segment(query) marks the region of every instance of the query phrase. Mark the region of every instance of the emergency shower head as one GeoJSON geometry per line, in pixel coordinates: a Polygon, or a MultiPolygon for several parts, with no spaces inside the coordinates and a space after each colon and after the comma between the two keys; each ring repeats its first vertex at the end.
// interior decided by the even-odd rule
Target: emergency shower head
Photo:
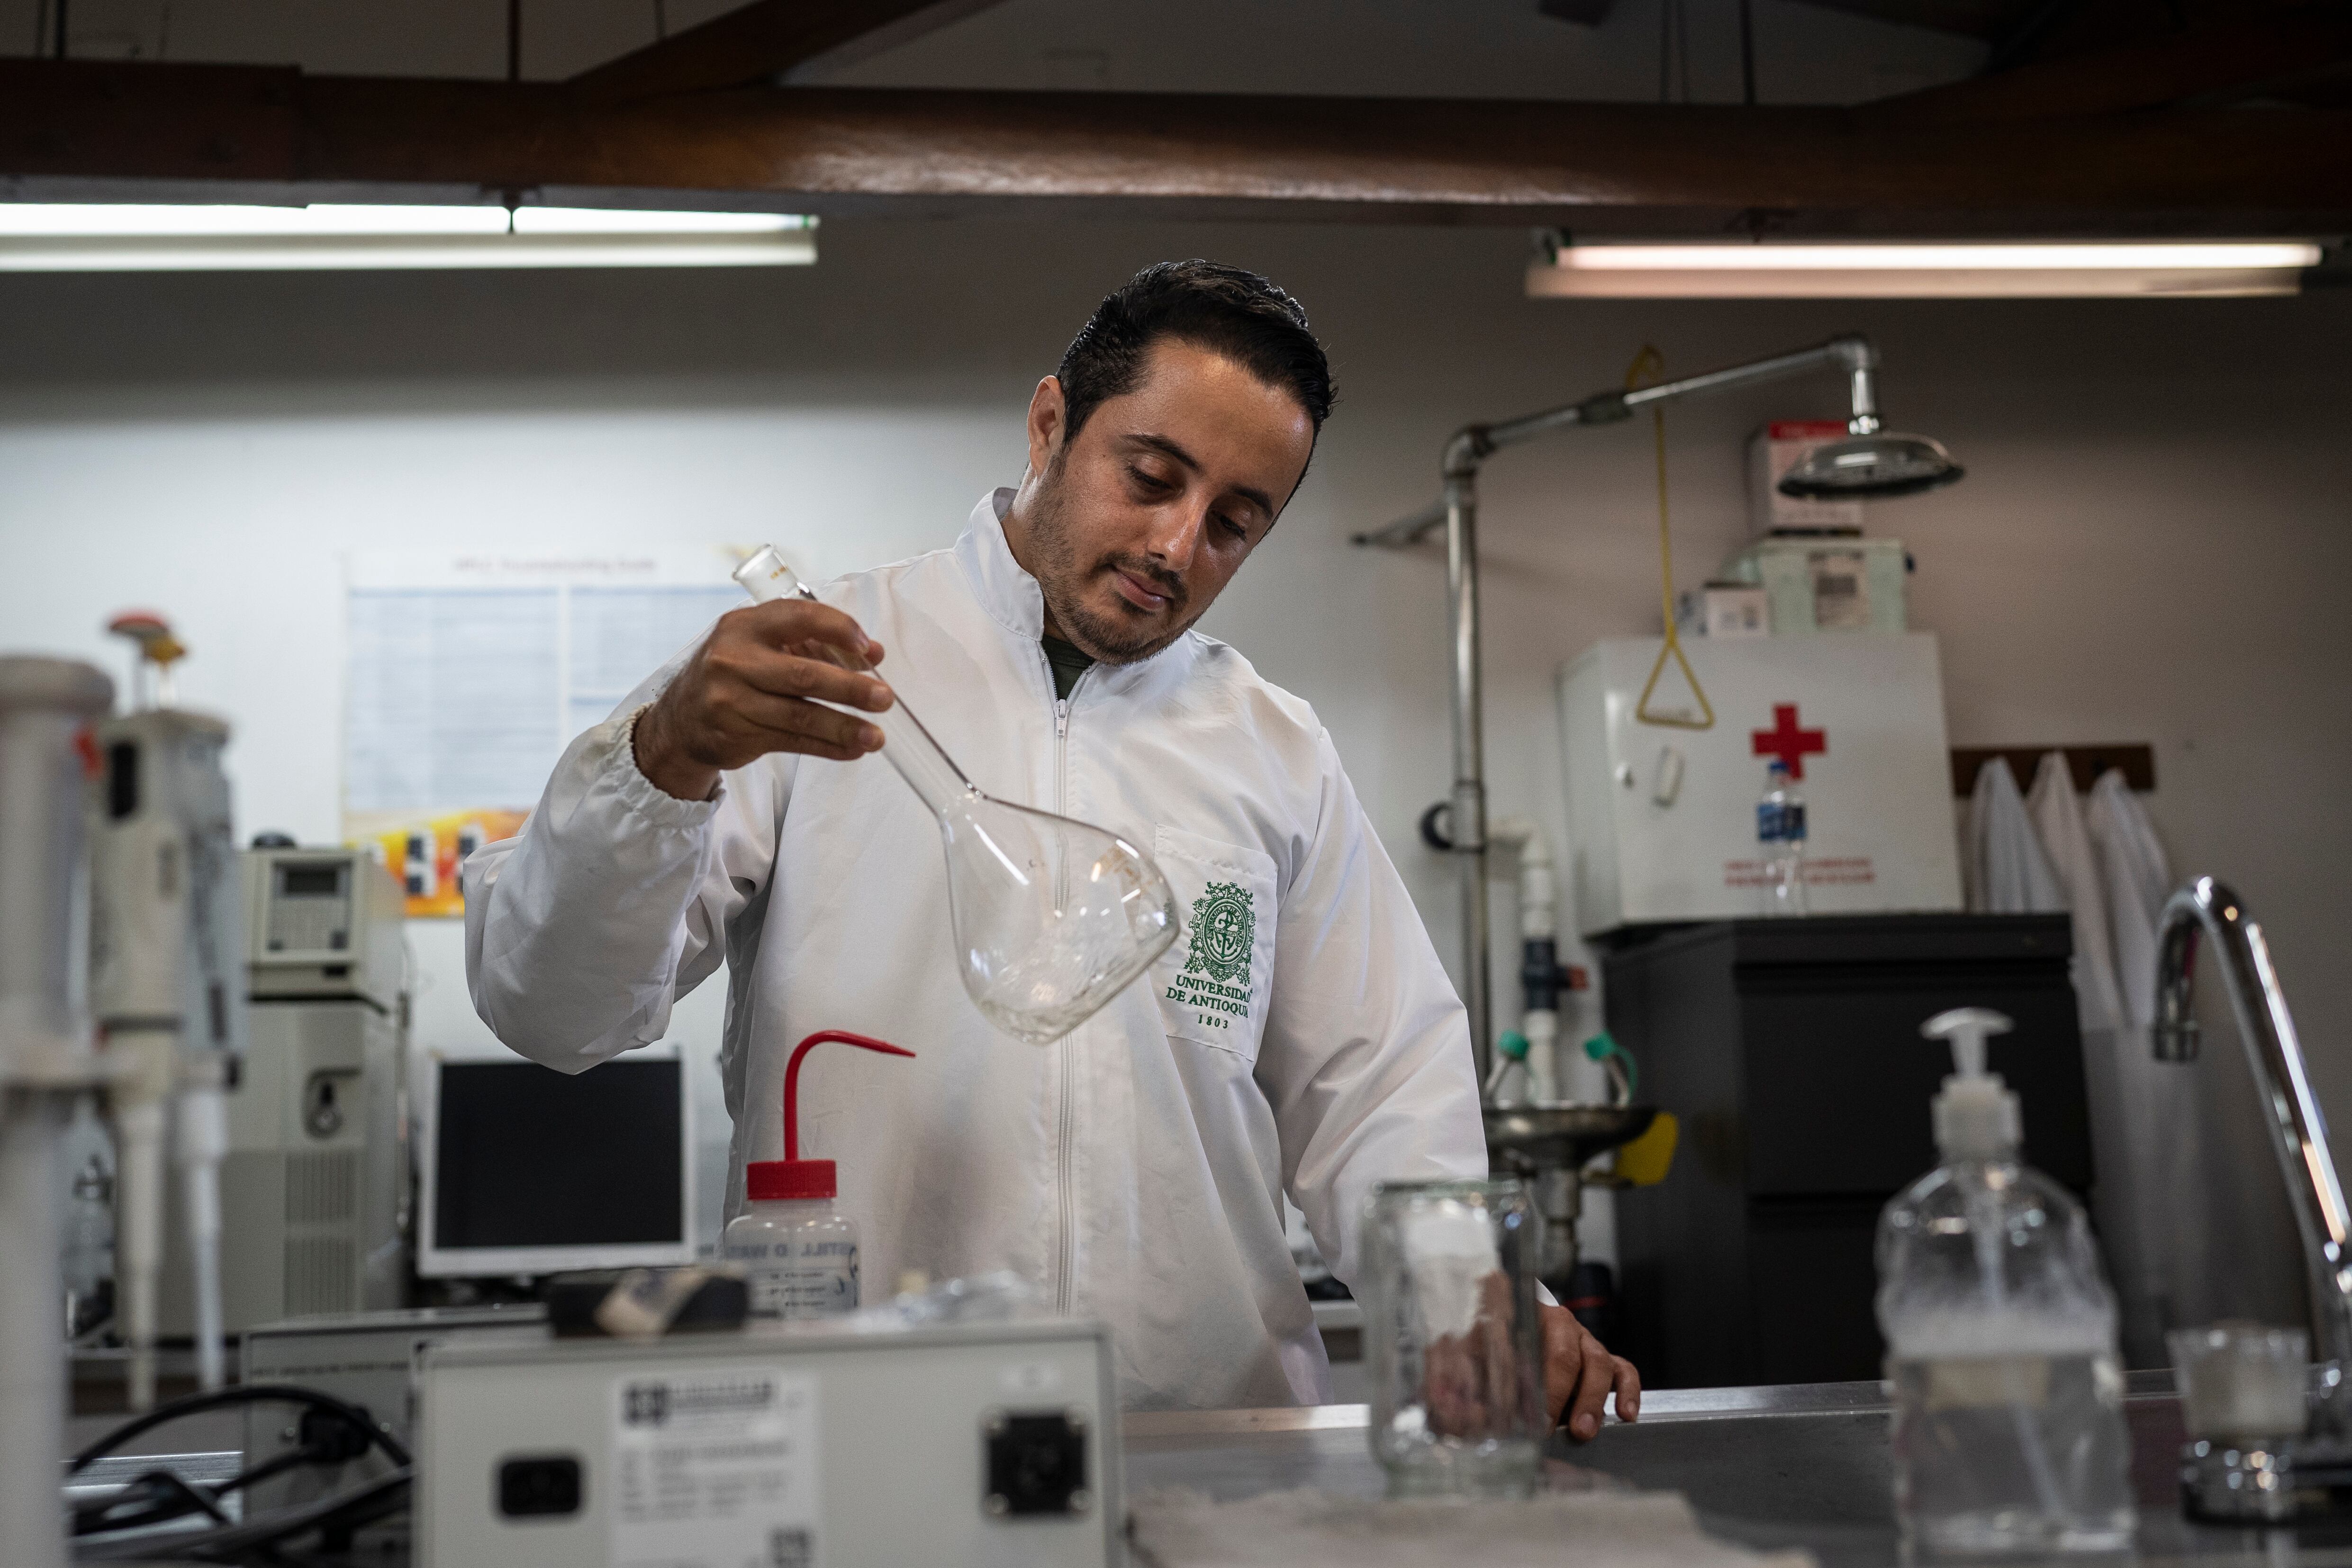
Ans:
{"type": "Polygon", "coordinates": [[[1807,452],[1782,478],[1777,487],[1781,494],[1806,500],[1838,500],[1898,497],[1918,493],[1958,480],[1966,473],[1939,442],[1921,435],[1874,432],[1825,444],[1807,452]]]}
{"type": "Polygon", "coordinates": [[[1846,421],[1846,438],[1808,451],[1780,478],[1780,493],[1804,500],[1869,500],[1876,496],[1910,496],[1950,482],[1967,472],[1939,443],[1919,435],[1901,435],[1879,424],[1879,353],[1868,340],[1848,335],[1822,345],[1844,371],[1853,402],[1853,417],[1846,421]]]}
{"type": "Polygon", "coordinates": [[[1898,497],[1920,492],[1958,480],[1965,472],[1940,443],[1922,436],[1885,431],[1879,416],[1874,383],[1879,357],[1867,339],[1849,335],[1824,346],[1849,375],[1851,411],[1847,438],[1809,450],[1778,482],[1779,492],[1798,499],[1831,500],[1898,497]]]}

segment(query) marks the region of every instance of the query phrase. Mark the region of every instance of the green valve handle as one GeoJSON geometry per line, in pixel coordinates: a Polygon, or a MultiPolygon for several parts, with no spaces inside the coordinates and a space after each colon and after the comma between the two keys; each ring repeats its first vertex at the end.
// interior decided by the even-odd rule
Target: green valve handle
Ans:
{"type": "Polygon", "coordinates": [[[1618,1044],[1606,1030],[1583,1041],[1582,1047],[1589,1059],[1603,1064],[1613,1057],[1622,1065],[1629,1097],[1638,1089],[1638,1067],[1633,1056],[1618,1044]]]}

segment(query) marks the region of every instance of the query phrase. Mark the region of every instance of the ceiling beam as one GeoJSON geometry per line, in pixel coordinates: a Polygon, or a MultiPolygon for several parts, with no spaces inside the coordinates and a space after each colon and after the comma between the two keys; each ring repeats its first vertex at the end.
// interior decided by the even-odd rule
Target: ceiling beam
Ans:
{"type": "Polygon", "coordinates": [[[1972,37],[1990,42],[2005,35],[2030,13],[2037,0],[1800,0],[1802,4],[1891,23],[1972,37]]]}
{"type": "Polygon", "coordinates": [[[1864,112],[1884,123],[1921,124],[2056,116],[2079,117],[2164,107],[2193,100],[2243,96],[2324,73],[2352,56],[2352,4],[2305,5],[2230,23],[2198,27],[2159,41],[2030,63],[2006,71],[1875,101],[1864,112]]]}
{"type": "Polygon", "coordinates": [[[649,96],[737,87],[817,68],[842,67],[911,40],[986,8],[996,0],[757,0],[573,78],[572,86],[592,100],[612,102],[649,96]]]}
{"type": "Polygon", "coordinates": [[[1538,13],[1553,19],[1588,26],[1598,26],[1607,20],[1614,0],[1538,0],[1538,13]]]}
{"type": "Polygon", "coordinates": [[[1015,213],[1566,225],[1583,232],[1716,232],[1730,226],[1817,233],[2335,233],[2352,227],[2352,114],[2324,110],[2246,110],[1891,126],[1843,109],[1188,95],[758,88],[596,105],[556,85],[320,77],[251,68],[0,61],[0,196],[218,199],[466,200],[534,190],[549,200],[829,212],[1015,213]]]}

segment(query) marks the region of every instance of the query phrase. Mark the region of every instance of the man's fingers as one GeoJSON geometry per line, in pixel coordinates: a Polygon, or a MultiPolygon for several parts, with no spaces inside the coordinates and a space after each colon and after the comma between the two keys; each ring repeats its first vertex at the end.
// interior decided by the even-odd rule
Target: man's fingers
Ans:
{"type": "Polygon", "coordinates": [[[838,754],[837,760],[854,759],[881,747],[884,739],[878,728],[855,715],[816,702],[747,690],[733,697],[727,705],[733,717],[754,732],[752,739],[769,743],[770,748],[808,752],[810,742],[835,749],[827,755],[838,754]]]}
{"type": "Polygon", "coordinates": [[[726,658],[721,667],[751,689],[775,697],[810,699],[872,711],[887,710],[894,700],[887,685],[873,676],[848,670],[826,660],[758,647],[726,658]]]}
{"type": "Polygon", "coordinates": [[[1568,1425],[1571,1435],[1580,1440],[1589,1440],[1600,1432],[1606,1401],[1611,1391],[1610,1372],[1613,1359],[1595,1342],[1586,1339],[1582,1346],[1582,1358],[1568,1425]]]}
{"type": "Polygon", "coordinates": [[[1543,1376],[1547,1418],[1551,1426],[1558,1426],[1567,1407],[1578,1365],[1578,1353],[1575,1339],[1566,1311],[1548,1305],[1539,1305],[1538,1313],[1542,1341],[1543,1376]]]}
{"type": "Polygon", "coordinates": [[[868,664],[877,663],[882,656],[881,645],[867,638],[855,619],[841,610],[814,601],[791,599],[748,606],[730,613],[729,618],[741,616],[759,640],[773,647],[788,647],[797,643],[813,642],[827,645],[868,664]]]}
{"type": "Polygon", "coordinates": [[[1638,1371],[1632,1363],[1622,1358],[1613,1358],[1616,1369],[1613,1384],[1617,1415],[1622,1421],[1632,1422],[1638,1419],[1641,1401],[1641,1384],[1638,1371]]]}

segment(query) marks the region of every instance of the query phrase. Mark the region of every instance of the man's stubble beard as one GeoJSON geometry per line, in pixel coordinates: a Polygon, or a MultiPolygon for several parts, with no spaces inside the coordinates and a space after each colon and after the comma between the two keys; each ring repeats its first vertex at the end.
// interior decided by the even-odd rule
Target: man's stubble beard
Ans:
{"type": "Polygon", "coordinates": [[[1034,559],[1034,571],[1048,612],[1066,637],[1098,661],[1116,665],[1139,662],[1163,649],[1188,629],[1193,618],[1183,614],[1190,595],[1179,576],[1144,559],[1117,553],[1086,562],[1072,536],[1061,458],[1058,453],[1035,489],[1026,531],[1034,559]],[[1079,593],[1097,568],[1114,563],[1149,580],[1170,597],[1172,624],[1164,633],[1148,633],[1120,617],[1097,615],[1079,601],[1079,593]]]}

